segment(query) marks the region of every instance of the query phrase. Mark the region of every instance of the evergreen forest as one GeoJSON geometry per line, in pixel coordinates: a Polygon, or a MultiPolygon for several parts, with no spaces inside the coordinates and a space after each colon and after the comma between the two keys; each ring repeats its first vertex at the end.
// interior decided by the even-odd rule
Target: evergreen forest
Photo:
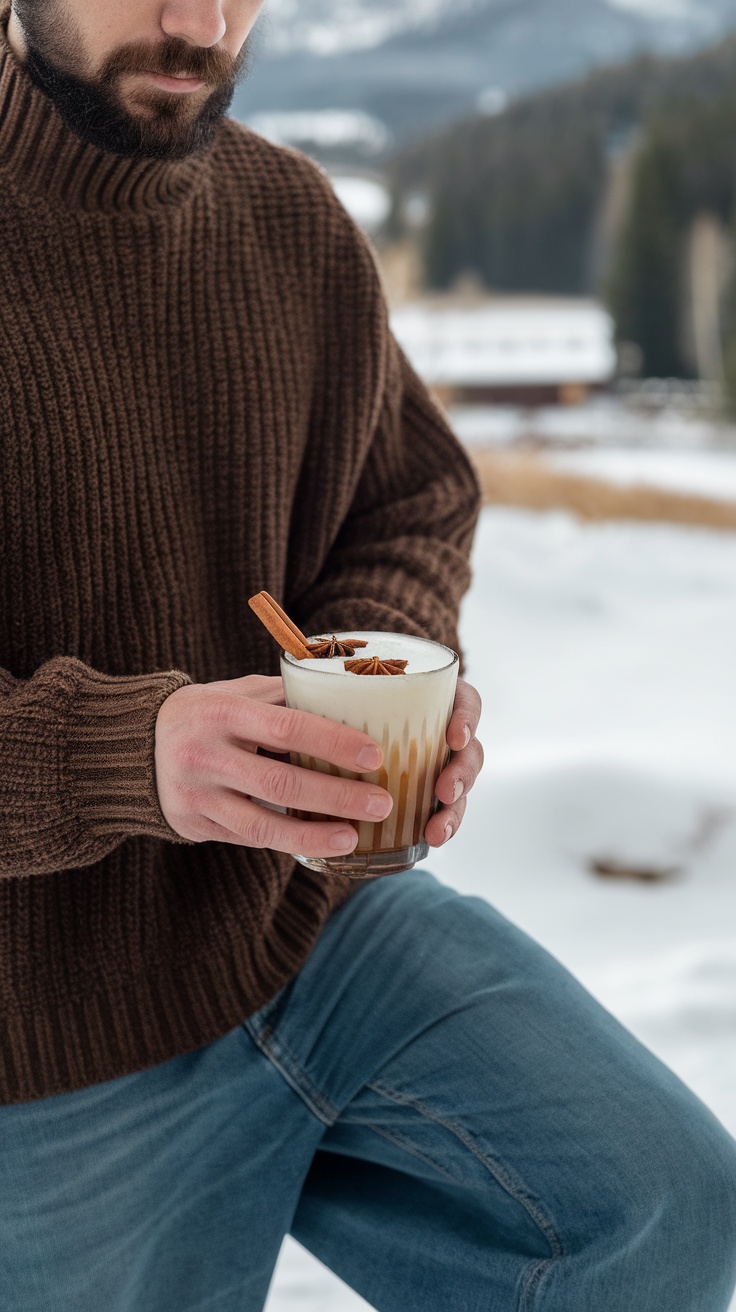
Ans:
{"type": "MultiPolygon", "coordinates": [[[[425,282],[429,289],[446,289],[469,273],[492,291],[603,295],[612,310],[620,340],[637,343],[645,375],[688,377],[695,371],[682,322],[687,315],[689,241],[694,221],[705,213],[721,224],[730,246],[736,242],[736,36],[685,60],[644,57],[597,73],[574,85],[530,96],[492,118],[475,118],[402,152],[391,163],[391,182],[394,199],[391,234],[398,237],[410,230],[411,196],[425,197],[428,220],[414,236],[421,244],[425,282]]],[[[734,277],[724,277],[720,325],[726,371],[736,393],[736,287],[734,277]]]]}

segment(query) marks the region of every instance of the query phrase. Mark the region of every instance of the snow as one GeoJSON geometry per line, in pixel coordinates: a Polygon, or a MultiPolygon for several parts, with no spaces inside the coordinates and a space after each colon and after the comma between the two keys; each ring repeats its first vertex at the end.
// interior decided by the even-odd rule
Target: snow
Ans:
{"type": "Polygon", "coordinates": [[[599,384],[611,380],[617,368],[613,321],[605,309],[596,302],[573,298],[497,297],[472,307],[423,301],[397,306],[391,314],[392,329],[418,374],[431,385],[599,384]]]}
{"type": "Polygon", "coordinates": [[[369,233],[377,231],[387,219],[391,209],[391,198],[388,189],[378,181],[357,175],[331,175],[331,182],[338,197],[356,223],[369,233]]]}
{"type": "Polygon", "coordinates": [[[506,90],[497,86],[490,86],[479,92],[476,98],[476,109],[482,116],[493,117],[503,113],[509,107],[510,97],[506,90]]]}
{"type": "Polygon", "coordinates": [[[371,1312],[370,1306],[343,1282],[288,1236],[282,1248],[277,1269],[264,1312],[371,1312]]]}
{"type": "Polygon", "coordinates": [[[655,20],[672,20],[695,19],[707,17],[699,12],[697,5],[690,0],[607,0],[614,7],[634,12],[655,20]]]}
{"type": "Polygon", "coordinates": [[[545,453],[545,462],[570,473],[586,475],[624,485],[636,484],[705,496],[726,501],[736,501],[736,448],[728,451],[700,450],[674,452],[664,449],[638,449],[608,447],[600,449],[545,453]]]}
{"type": "Polygon", "coordinates": [[[331,0],[269,0],[266,37],[269,48],[280,53],[302,50],[324,57],[352,50],[369,49],[400,33],[419,30],[433,25],[450,11],[473,10],[478,0],[356,0],[345,0],[338,6],[331,0]]]}
{"type": "Polygon", "coordinates": [[[314,145],[324,148],[334,148],[347,145],[356,147],[369,154],[379,154],[390,143],[391,133],[382,121],[361,110],[323,108],[311,110],[264,111],[252,114],[248,119],[248,126],[254,131],[278,144],[285,144],[300,147],[314,145]]]}
{"type": "MultiPolygon", "coordinates": [[[[736,677],[736,535],[657,525],[614,523],[583,526],[567,516],[494,509],[483,512],[474,550],[474,580],[463,610],[460,638],[467,657],[467,677],[481,689],[486,763],[458,835],[426,863],[445,883],[488,898],[553,952],[604,1003],[693,1088],[736,1134],[736,677]],[[655,882],[596,876],[588,868],[593,861],[660,873],[655,882]]],[[[365,1312],[366,1305],[290,1240],[286,1241],[268,1304],[268,1312],[365,1312]]]]}
{"type": "Polygon", "coordinates": [[[689,450],[720,445],[736,450],[736,426],[695,413],[689,413],[681,404],[677,407],[664,405],[647,413],[624,397],[612,394],[594,396],[582,405],[540,407],[532,409],[515,406],[485,405],[454,406],[447,411],[453,428],[466,446],[505,446],[532,440],[544,445],[560,446],[624,448],[647,447],[664,449],[668,454],[661,462],[663,468],[676,449],[689,450]]]}

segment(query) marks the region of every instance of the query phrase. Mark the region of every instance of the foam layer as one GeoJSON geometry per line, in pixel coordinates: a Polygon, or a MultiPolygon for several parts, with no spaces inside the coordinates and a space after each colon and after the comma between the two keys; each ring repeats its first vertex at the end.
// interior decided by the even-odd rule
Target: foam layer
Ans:
{"type": "MultiPolygon", "coordinates": [[[[382,659],[404,659],[409,662],[404,676],[389,676],[395,681],[415,674],[428,673],[452,665],[455,657],[449,648],[415,636],[367,631],[352,630],[336,634],[338,639],[359,638],[368,642],[367,647],[356,649],[354,659],[363,659],[377,656],[382,659]]],[[[287,654],[284,659],[290,664],[310,672],[336,674],[353,680],[366,677],[356,675],[344,669],[345,657],[299,661],[287,654]]],[[[309,637],[310,642],[322,641],[333,636],[329,634],[309,637]]]]}

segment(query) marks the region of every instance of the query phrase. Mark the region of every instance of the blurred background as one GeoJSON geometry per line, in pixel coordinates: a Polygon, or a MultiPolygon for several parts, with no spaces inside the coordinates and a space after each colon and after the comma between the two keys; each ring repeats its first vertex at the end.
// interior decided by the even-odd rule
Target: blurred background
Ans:
{"type": "MultiPolygon", "coordinates": [[[[491,900],[564,961],[592,992],[680,1074],[736,1134],[736,485],[736,0],[339,0],[269,0],[253,44],[253,68],[231,111],[260,133],[308,152],[326,168],[338,194],[376,246],[397,336],[477,465],[485,498],[461,629],[468,676],[483,693],[486,763],[458,837],[427,863],[444,881],[491,900]]],[[[267,1312],[357,1312],[367,1306],[292,1242],[286,1241],[267,1312]]]]}

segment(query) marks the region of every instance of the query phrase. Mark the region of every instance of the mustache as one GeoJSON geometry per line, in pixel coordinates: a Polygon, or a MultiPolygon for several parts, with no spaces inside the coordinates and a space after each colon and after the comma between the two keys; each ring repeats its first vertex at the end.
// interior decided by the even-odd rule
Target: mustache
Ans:
{"type": "Polygon", "coordinates": [[[173,37],[153,45],[143,42],[131,42],[116,49],[106,61],[98,77],[103,84],[112,81],[123,74],[152,73],[168,76],[182,76],[202,81],[216,87],[223,87],[234,83],[243,69],[247,54],[245,46],[236,59],[217,47],[195,47],[180,38],[173,37]]]}

